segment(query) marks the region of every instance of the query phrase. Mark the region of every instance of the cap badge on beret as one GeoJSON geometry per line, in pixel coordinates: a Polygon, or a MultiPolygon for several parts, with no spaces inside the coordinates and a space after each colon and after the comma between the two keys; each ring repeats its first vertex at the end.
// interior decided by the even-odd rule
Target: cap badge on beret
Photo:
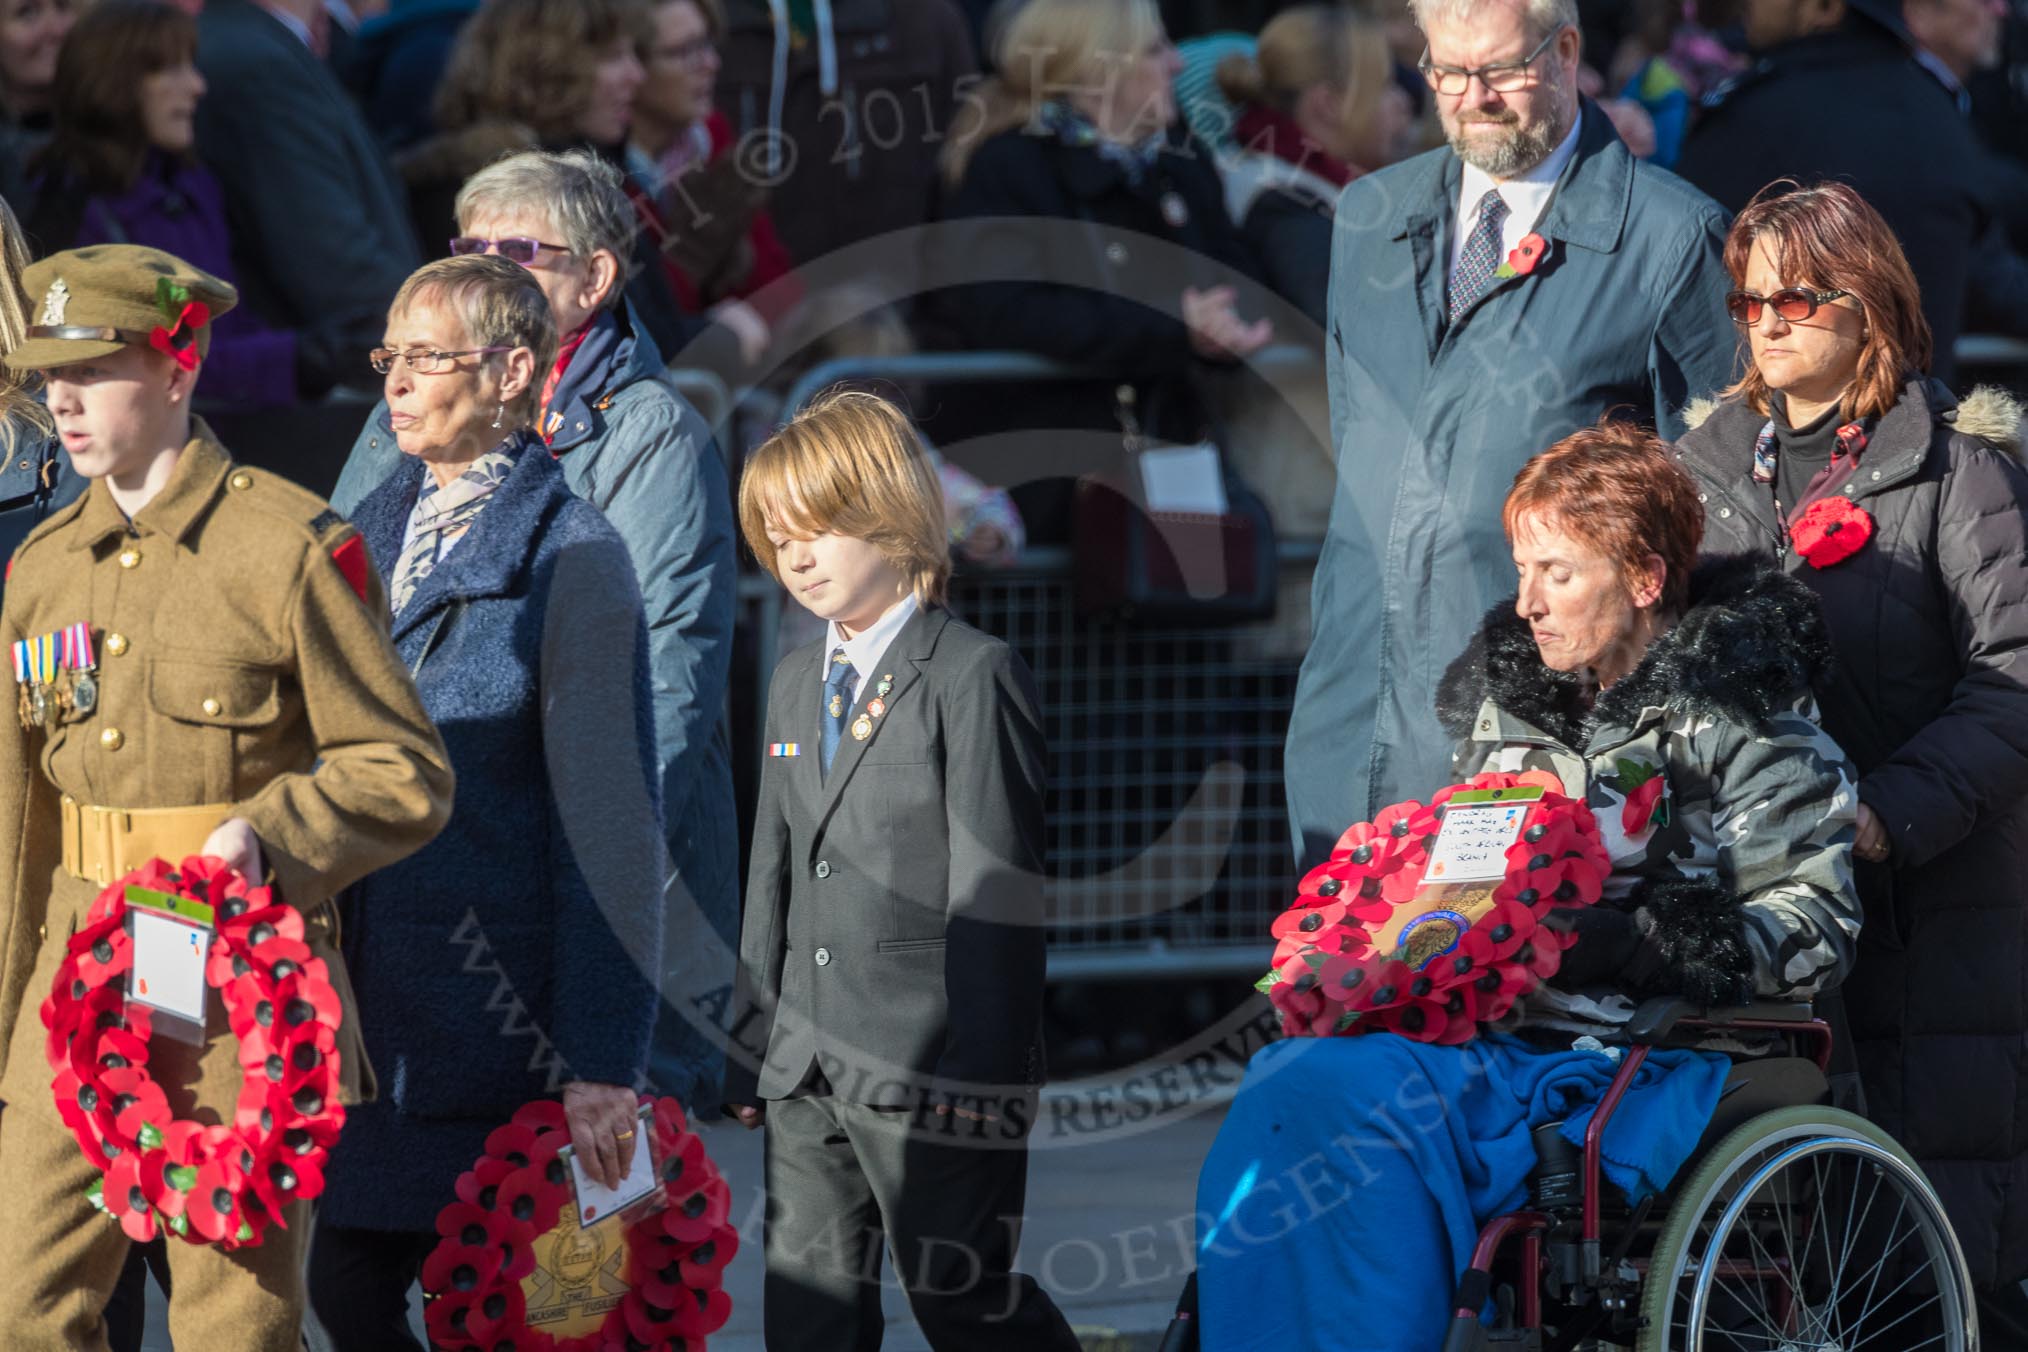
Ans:
{"type": "Polygon", "coordinates": [[[70,291],[64,280],[60,276],[52,282],[46,293],[38,323],[49,326],[61,326],[65,323],[64,315],[70,299],[70,291]]]}
{"type": "Polygon", "coordinates": [[[204,302],[193,300],[189,289],[161,276],[156,285],[156,307],[169,322],[154,327],[150,334],[150,346],[174,359],[184,370],[193,370],[198,366],[197,331],[210,322],[210,309],[204,302]]]}

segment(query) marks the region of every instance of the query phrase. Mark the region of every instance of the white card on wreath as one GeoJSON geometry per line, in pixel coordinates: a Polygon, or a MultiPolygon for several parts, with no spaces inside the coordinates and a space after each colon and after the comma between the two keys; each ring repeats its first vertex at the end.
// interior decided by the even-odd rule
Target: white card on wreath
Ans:
{"type": "Polygon", "coordinates": [[[1528,811],[1544,797],[1541,787],[1524,786],[1500,790],[1460,791],[1445,805],[1443,822],[1424,871],[1423,885],[1503,881],[1507,873],[1506,851],[1519,839],[1528,811]]]}
{"type": "Polygon", "coordinates": [[[129,911],[133,960],[128,989],[130,999],[202,1026],[205,1022],[207,987],[205,971],[211,930],[135,907],[129,911]]]}
{"type": "Polygon", "coordinates": [[[653,1195],[659,1183],[649,1144],[653,1123],[649,1111],[644,1109],[636,1120],[633,1157],[628,1171],[616,1189],[608,1189],[587,1175],[574,1148],[566,1147],[558,1154],[568,1160],[577,1201],[580,1229],[589,1228],[610,1216],[627,1210],[653,1195]]]}

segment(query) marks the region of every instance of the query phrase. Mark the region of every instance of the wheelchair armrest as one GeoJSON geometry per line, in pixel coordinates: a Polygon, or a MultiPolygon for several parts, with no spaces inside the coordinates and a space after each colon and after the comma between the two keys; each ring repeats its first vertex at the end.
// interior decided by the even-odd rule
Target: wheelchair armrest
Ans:
{"type": "Polygon", "coordinates": [[[1634,1045],[1651,1045],[1667,1040],[1679,1022],[1688,1020],[1702,1027],[1722,1028],[1736,1024],[1808,1024],[1815,1016],[1809,1002],[1758,1002],[1742,1006],[1707,1009],[1681,997],[1656,997],[1642,1002],[1626,1027],[1627,1037],[1634,1045]]]}

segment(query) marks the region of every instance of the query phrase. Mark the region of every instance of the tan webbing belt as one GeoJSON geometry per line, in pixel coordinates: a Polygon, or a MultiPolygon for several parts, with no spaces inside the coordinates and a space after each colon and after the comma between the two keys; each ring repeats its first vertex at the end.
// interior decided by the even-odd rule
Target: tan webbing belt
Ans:
{"type": "Polygon", "coordinates": [[[171,809],[121,809],[82,804],[67,795],[61,798],[63,868],[74,877],[104,886],[157,856],[173,866],[199,851],[211,832],[232,815],[234,806],[227,804],[171,809]]]}

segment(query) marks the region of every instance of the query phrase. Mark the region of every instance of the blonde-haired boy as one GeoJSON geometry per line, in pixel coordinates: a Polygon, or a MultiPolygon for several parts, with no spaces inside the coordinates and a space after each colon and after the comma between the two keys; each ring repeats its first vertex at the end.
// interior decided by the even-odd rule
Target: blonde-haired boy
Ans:
{"type": "Polygon", "coordinates": [[[773,678],[740,951],[741,1045],[731,1053],[724,1101],[744,1125],[767,1127],[765,1335],[769,1352],[873,1352],[881,1342],[879,1250],[885,1240],[928,1342],[952,1352],[1078,1348],[1065,1319],[1031,1278],[1011,1271],[1025,1194],[1026,1136],[1042,1071],[1044,745],[1031,674],[1008,646],[957,621],[942,607],[950,568],[940,489],[913,426],[895,405],[870,393],[839,392],[818,400],[752,455],[740,486],[739,518],[749,547],[797,602],[828,622],[826,639],[785,656],[773,678]]]}

